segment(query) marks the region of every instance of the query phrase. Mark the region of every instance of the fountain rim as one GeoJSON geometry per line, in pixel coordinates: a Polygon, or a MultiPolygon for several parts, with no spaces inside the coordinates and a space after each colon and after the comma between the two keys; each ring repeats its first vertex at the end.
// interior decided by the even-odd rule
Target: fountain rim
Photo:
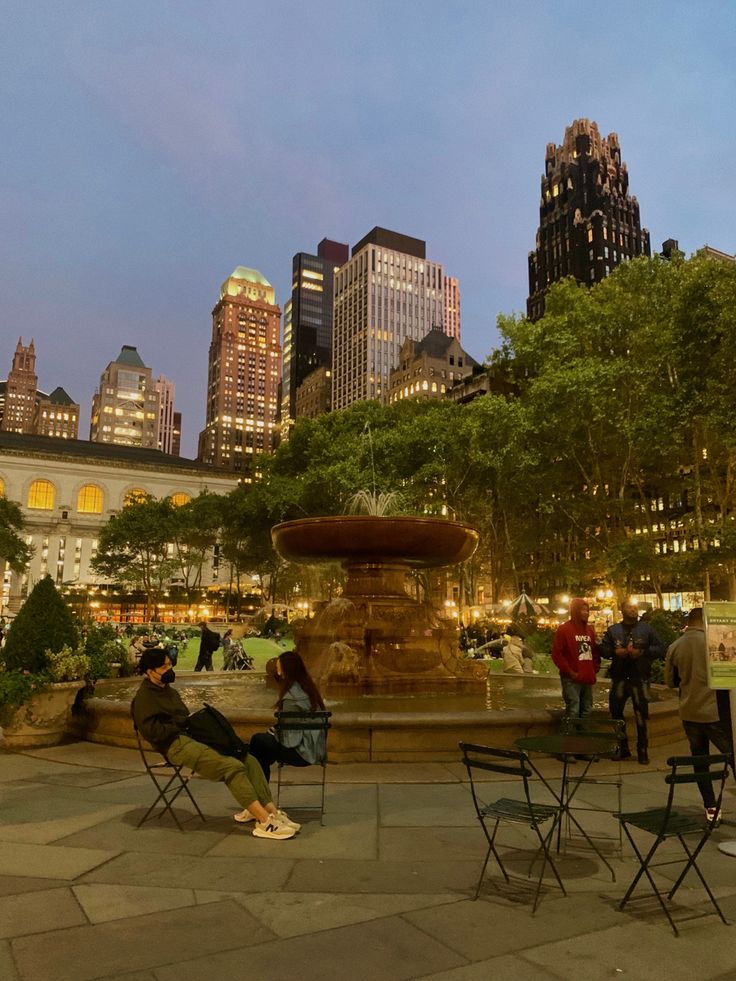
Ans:
{"type": "Polygon", "coordinates": [[[356,567],[366,563],[380,562],[384,567],[395,563],[398,567],[437,568],[455,564],[468,558],[476,551],[480,540],[479,532],[468,523],[435,516],[342,514],[336,515],[313,516],[285,521],[273,526],[271,530],[272,541],[277,551],[289,560],[308,564],[333,561],[356,567]],[[402,527],[407,529],[448,532],[458,538],[464,537],[466,543],[471,546],[470,551],[456,544],[449,554],[438,554],[436,544],[429,554],[421,548],[416,552],[405,552],[389,545],[383,555],[381,547],[374,542],[369,546],[346,551],[333,545],[329,552],[321,548],[296,549],[278,540],[290,537],[290,532],[314,529],[341,528],[348,529],[355,528],[381,527],[384,533],[391,532],[390,539],[392,544],[399,540],[402,527]]]}

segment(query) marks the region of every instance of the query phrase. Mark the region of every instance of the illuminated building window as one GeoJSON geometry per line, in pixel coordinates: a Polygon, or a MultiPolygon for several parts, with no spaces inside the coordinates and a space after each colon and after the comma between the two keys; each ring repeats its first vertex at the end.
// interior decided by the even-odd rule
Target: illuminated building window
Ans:
{"type": "Polygon", "coordinates": [[[54,485],[50,482],[46,480],[35,480],[29,488],[27,506],[32,509],[47,510],[51,510],[54,506],[55,492],[54,485]]]}
{"type": "Polygon", "coordinates": [[[5,495],[5,487],[4,482],[1,477],[0,480],[0,497],[6,496],[5,495]]]}
{"type": "Polygon", "coordinates": [[[80,488],[77,499],[77,510],[80,513],[95,514],[101,514],[103,506],[103,491],[97,486],[92,484],[88,484],[80,488]]]}
{"type": "Polygon", "coordinates": [[[127,491],[124,497],[123,504],[125,507],[133,504],[143,503],[147,500],[149,495],[142,488],[134,488],[127,491]]]}
{"type": "Polygon", "coordinates": [[[171,502],[175,507],[179,507],[189,503],[191,501],[191,497],[187,494],[183,492],[175,493],[171,498],[171,502]]]}

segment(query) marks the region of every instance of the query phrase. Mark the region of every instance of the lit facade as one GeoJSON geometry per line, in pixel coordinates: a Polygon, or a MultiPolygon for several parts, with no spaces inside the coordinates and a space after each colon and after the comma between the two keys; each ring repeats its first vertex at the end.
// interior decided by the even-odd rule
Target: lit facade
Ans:
{"type": "Polygon", "coordinates": [[[334,287],[335,272],[350,259],[348,245],[324,239],[318,244],[317,255],[298,253],[292,259],[292,294],[285,306],[284,321],[281,416],[282,432],[286,432],[296,416],[297,391],[309,374],[319,367],[330,368],[332,356],[334,287]]]}
{"type": "Polygon", "coordinates": [[[322,366],[317,368],[307,376],[297,390],[296,397],[296,418],[316,418],[323,414],[329,413],[331,409],[331,368],[322,366]]]}
{"type": "Polygon", "coordinates": [[[33,338],[28,346],[22,345],[22,338],[18,338],[11,369],[5,385],[2,416],[0,420],[0,429],[21,433],[33,433],[37,398],[37,377],[35,369],[35,348],[33,338]]]}
{"type": "Polygon", "coordinates": [[[401,346],[399,366],[390,373],[388,399],[390,403],[405,399],[432,400],[443,398],[452,385],[471,374],[476,364],[473,358],[464,351],[456,339],[448,336],[438,328],[434,328],[419,342],[406,338],[401,346]]]}
{"type": "Polygon", "coordinates": [[[249,481],[257,472],[257,456],[272,452],[276,445],[281,349],[279,341],[281,311],[275,302],[274,289],[260,272],[240,265],[222,285],[219,299],[212,312],[212,337],[210,345],[205,429],[200,433],[198,459],[208,465],[240,472],[249,481]]]}
{"type": "Polygon", "coordinates": [[[135,347],[124,344],[117,359],[109,363],[101,377],[99,388],[93,395],[90,429],[90,441],[155,449],[158,445],[159,396],[152,375],[152,370],[144,364],[135,347]]]}
{"type": "Polygon", "coordinates": [[[333,376],[332,411],[345,408],[357,401],[369,399],[386,400],[390,372],[399,362],[399,350],[405,338],[420,340],[433,326],[444,325],[443,269],[441,264],[427,261],[425,241],[376,227],[353,248],[351,258],[335,275],[334,331],[332,368],[333,376]]]}
{"type": "Polygon", "coordinates": [[[627,165],[622,162],[618,135],[612,132],[606,139],[601,137],[596,123],[579,118],[566,128],[563,145],[547,144],[545,171],[541,179],[540,219],[535,250],[529,253],[528,267],[529,279],[528,317],[535,321],[543,315],[546,292],[552,284],[570,275],[587,286],[603,280],[622,261],[642,255],[650,256],[650,235],[641,227],[638,200],[629,194],[627,165]]]}
{"type": "Polygon", "coordinates": [[[78,439],[79,416],[79,405],[73,401],[63,388],[58,387],[46,397],[39,392],[34,421],[33,432],[38,435],[73,440],[78,439]]]}
{"type": "MultiPolygon", "coordinates": [[[[237,485],[236,478],[214,472],[193,461],[167,456],[155,450],[68,440],[61,448],[57,439],[0,432],[0,493],[21,505],[25,526],[24,536],[33,549],[33,555],[27,568],[21,575],[5,571],[0,599],[2,607],[15,613],[34,584],[47,574],[59,585],[105,589],[104,581],[89,566],[96,553],[100,529],[127,501],[147,494],[159,499],[167,497],[184,502],[205,491],[227,495],[237,485]]],[[[219,575],[214,553],[206,563],[202,584],[204,588],[216,583],[219,575]]]]}
{"type": "Polygon", "coordinates": [[[461,310],[459,280],[454,277],[445,276],[443,282],[444,308],[444,333],[460,342],[461,338],[461,310]]]}
{"type": "Polygon", "coordinates": [[[175,397],[175,383],[162,375],[155,381],[155,386],[158,397],[158,413],[157,448],[165,453],[178,456],[180,449],[181,415],[175,411],[174,403],[175,397]]]}

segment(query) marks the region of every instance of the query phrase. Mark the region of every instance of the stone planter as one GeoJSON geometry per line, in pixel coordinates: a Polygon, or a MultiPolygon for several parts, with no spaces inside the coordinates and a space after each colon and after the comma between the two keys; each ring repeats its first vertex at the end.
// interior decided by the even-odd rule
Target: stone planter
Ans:
{"type": "Polygon", "coordinates": [[[2,734],[2,745],[9,750],[56,745],[61,742],[67,730],[71,717],[71,709],[77,694],[85,685],[83,679],[71,682],[54,683],[19,708],[10,722],[0,730],[2,734]]]}

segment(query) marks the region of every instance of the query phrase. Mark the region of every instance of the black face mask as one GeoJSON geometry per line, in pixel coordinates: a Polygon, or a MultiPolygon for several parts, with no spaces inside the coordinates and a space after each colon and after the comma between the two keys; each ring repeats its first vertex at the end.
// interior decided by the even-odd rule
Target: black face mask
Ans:
{"type": "Polygon", "coordinates": [[[174,683],[176,677],[174,669],[169,669],[162,675],[160,675],[160,679],[163,684],[170,684],[174,683]]]}

